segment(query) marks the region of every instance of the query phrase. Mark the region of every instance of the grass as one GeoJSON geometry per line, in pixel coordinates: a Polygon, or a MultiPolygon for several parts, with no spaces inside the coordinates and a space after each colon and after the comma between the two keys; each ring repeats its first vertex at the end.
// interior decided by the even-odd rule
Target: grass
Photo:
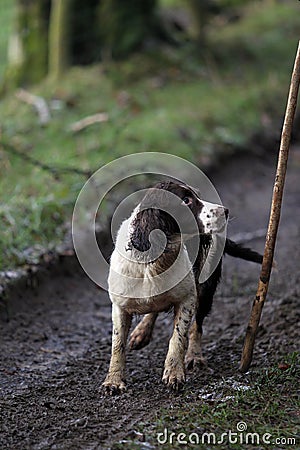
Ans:
{"type": "MultiPolygon", "coordinates": [[[[162,448],[166,450],[185,448],[200,448],[204,449],[217,448],[223,449],[232,448],[237,450],[259,448],[296,448],[299,443],[299,399],[295,387],[299,383],[299,358],[297,353],[287,355],[285,363],[278,364],[274,367],[254,371],[236,381],[231,378],[222,380],[210,386],[206,386],[202,393],[193,392],[188,396],[184,396],[179,405],[169,409],[160,411],[153,420],[139,425],[139,430],[143,437],[144,443],[140,443],[133,439],[121,444],[123,448],[162,448]]],[[[113,449],[121,448],[118,444],[114,444],[113,449]]]]}
{"type": "MultiPolygon", "coordinates": [[[[18,100],[12,92],[0,102],[1,132],[0,165],[0,256],[0,270],[35,261],[42,250],[56,247],[65,233],[65,225],[70,219],[75,199],[86,178],[78,173],[66,172],[60,169],[76,167],[88,171],[95,170],[107,162],[127,154],[152,151],[165,152],[180,156],[202,166],[218,160],[220,154],[231,154],[235,149],[247,150],[251,137],[258,132],[270,132],[284,112],[290,75],[297,44],[299,23],[299,4],[291,1],[270,5],[266,2],[254,2],[243,9],[243,20],[226,24],[218,23],[212,24],[208,35],[208,48],[199,55],[189,43],[181,49],[167,48],[134,55],[127,61],[82,68],[73,68],[56,84],[46,81],[29,89],[34,93],[43,97],[51,107],[51,120],[47,126],[40,126],[35,110],[18,100]],[[70,124],[95,112],[108,112],[108,122],[91,126],[80,133],[75,134],[70,131],[70,124]],[[57,169],[55,173],[44,170],[9,152],[4,143],[9,143],[30,157],[57,169]]],[[[0,15],[0,31],[4,22],[7,36],[10,13],[6,4],[5,15],[0,15]]]]}

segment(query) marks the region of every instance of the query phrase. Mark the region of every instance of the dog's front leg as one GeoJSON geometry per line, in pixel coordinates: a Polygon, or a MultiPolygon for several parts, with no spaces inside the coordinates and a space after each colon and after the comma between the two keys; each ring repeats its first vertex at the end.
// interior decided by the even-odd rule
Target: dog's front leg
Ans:
{"type": "Polygon", "coordinates": [[[125,363],[126,357],[125,352],[127,339],[132,319],[132,315],[128,313],[114,303],[112,309],[113,332],[112,333],[112,351],[109,370],[103,385],[106,390],[111,393],[121,391],[126,389],[125,380],[125,363]]]}
{"type": "Polygon", "coordinates": [[[169,343],[169,347],[166,359],[164,372],[162,381],[177,391],[185,381],[185,367],[184,360],[187,347],[189,325],[194,311],[194,299],[179,304],[174,307],[175,310],[174,325],[173,333],[169,343]]]}

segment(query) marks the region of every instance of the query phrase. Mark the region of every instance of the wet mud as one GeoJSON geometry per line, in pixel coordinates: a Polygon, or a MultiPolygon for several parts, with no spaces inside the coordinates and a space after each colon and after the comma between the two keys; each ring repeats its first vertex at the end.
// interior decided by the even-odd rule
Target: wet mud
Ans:
{"type": "MultiPolygon", "coordinates": [[[[111,306],[107,293],[94,285],[75,262],[71,264],[61,264],[37,285],[26,288],[0,309],[0,449],[95,449],[110,448],[126,439],[140,440],[136,430],[156,417],[160,409],[180,405],[182,399],[203,397],[213,382],[226,378],[239,382],[243,379],[238,370],[244,336],[253,299],[256,292],[259,269],[258,265],[237,260],[227,256],[223,265],[223,276],[215,298],[213,309],[204,326],[203,353],[207,359],[210,370],[198,368],[188,373],[187,382],[182,392],[178,394],[168,390],[161,382],[162,370],[172,326],[172,314],[162,314],[156,324],[153,341],[144,350],[128,352],[127,369],[127,392],[121,396],[106,397],[100,388],[109,364],[111,340],[111,306]]],[[[268,297],[257,338],[252,367],[266,367],[297,348],[299,340],[299,312],[297,305],[300,295],[300,148],[294,147],[291,152],[281,220],[275,255],[277,268],[273,271],[268,297]]],[[[230,209],[229,237],[250,239],[248,245],[259,251],[263,251],[265,230],[267,226],[276,162],[276,157],[265,155],[253,157],[245,155],[225,163],[221,169],[210,174],[224,204],[230,209]]]]}

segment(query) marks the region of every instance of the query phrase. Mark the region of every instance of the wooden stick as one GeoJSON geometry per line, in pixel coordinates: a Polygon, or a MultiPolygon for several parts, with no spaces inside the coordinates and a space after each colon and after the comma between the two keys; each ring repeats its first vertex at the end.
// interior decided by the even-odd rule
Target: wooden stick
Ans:
{"type": "Polygon", "coordinates": [[[98,113],[93,115],[84,118],[74,123],[70,126],[70,130],[75,133],[79,132],[85,128],[96,123],[108,122],[109,117],[107,113],[98,113]]]}
{"type": "Polygon", "coordinates": [[[20,100],[23,101],[28,104],[33,106],[35,108],[38,115],[39,119],[41,125],[46,125],[50,121],[51,117],[49,109],[47,104],[45,100],[41,97],[33,94],[23,89],[19,89],[16,93],[16,97],[20,100]]]}
{"type": "Polygon", "coordinates": [[[299,41],[293,70],[282,132],[276,175],[274,184],[273,193],[270,216],[260,277],[256,296],[254,300],[245,339],[240,367],[241,372],[246,372],[249,368],[252,360],[254,344],[263,307],[267,294],[272,266],[277,233],[280,217],[283,192],[290,144],[292,130],[297,101],[300,79],[300,41],[299,41]]]}

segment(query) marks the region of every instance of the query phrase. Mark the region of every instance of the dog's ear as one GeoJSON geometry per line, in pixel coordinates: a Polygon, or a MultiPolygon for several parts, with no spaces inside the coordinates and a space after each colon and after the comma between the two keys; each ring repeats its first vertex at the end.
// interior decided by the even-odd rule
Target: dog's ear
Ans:
{"type": "Polygon", "coordinates": [[[146,194],[141,203],[141,205],[142,209],[153,208],[161,209],[165,209],[169,203],[170,201],[170,197],[169,192],[164,189],[158,188],[159,187],[149,188],[146,194]]]}

